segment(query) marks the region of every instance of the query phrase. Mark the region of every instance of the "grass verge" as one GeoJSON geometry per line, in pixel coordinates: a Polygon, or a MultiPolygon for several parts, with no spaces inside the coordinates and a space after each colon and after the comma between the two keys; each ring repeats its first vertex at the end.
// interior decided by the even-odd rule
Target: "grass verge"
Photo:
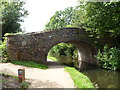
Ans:
{"type": "Polygon", "coordinates": [[[30,67],[42,69],[47,69],[48,67],[48,66],[43,64],[39,64],[35,62],[31,61],[19,61],[15,60],[10,62],[17,65],[21,65],[30,67]]]}
{"type": "Polygon", "coordinates": [[[71,67],[65,67],[65,69],[70,75],[73,80],[75,87],[80,88],[94,88],[93,84],[88,77],[76,70],[75,68],[71,67]]]}

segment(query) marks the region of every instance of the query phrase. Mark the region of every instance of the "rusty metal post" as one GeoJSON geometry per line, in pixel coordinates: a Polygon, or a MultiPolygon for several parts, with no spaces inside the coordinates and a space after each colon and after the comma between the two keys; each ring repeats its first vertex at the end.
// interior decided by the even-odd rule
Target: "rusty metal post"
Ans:
{"type": "Polygon", "coordinates": [[[25,69],[18,69],[18,82],[20,82],[20,83],[24,81],[25,79],[25,69]]]}

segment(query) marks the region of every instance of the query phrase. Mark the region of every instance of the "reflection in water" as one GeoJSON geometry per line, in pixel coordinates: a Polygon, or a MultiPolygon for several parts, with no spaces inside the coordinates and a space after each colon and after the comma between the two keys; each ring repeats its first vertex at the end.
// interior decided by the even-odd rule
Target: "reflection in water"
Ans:
{"type": "Polygon", "coordinates": [[[105,70],[99,69],[95,69],[97,70],[84,71],[83,73],[89,77],[96,87],[101,88],[118,88],[118,77],[120,74],[120,72],[114,71],[105,70]]]}

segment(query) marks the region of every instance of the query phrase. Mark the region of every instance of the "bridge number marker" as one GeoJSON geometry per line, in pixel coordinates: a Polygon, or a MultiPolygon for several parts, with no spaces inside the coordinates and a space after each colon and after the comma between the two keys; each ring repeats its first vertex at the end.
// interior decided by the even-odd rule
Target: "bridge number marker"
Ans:
{"type": "Polygon", "coordinates": [[[22,46],[25,46],[26,45],[26,41],[23,41],[22,44],[22,46]]]}
{"type": "Polygon", "coordinates": [[[20,82],[20,83],[24,81],[25,79],[25,69],[18,69],[18,82],[20,82]]]}

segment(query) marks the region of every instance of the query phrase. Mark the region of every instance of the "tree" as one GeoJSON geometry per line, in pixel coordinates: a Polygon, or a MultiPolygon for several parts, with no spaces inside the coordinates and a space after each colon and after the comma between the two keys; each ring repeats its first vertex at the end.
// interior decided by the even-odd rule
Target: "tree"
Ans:
{"type": "MultiPolygon", "coordinates": [[[[119,41],[120,43],[120,13],[119,15],[120,9],[120,1],[118,2],[87,2],[83,4],[80,5],[81,9],[78,12],[78,14],[80,14],[82,10],[82,16],[80,16],[85,18],[83,19],[82,19],[78,17],[77,19],[82,21],[80,22],[82,22],[84,26],[83,26],[86,30],[87,31],[89,32],[90,36],[93,40],[94,41],[96,42],[93,42],[99,44],[100,47],[102,47],[106,44],[110,45],[111,46],[116,46],[120,48],[119,41]]],[[[79,26],[79,22],[76,21],[76,22],[79,26]]]]}
{"type": "MultiPolygon", "coordinates": [[[[96,57],[100,62],[101,67],[113,70],[119,70],[120,66],[119,60],[120,60],[119,54],[120,44],[120,13],[120,1],[118,2],[85,2],[82,6],[84,19],[82,19],[82,21],[84,24],[84,28],[89,32],[89,36],[90,36],[93,42],[99,51],[96,57]]],[[[78,13],[79,13],[82,11],[80,10],[78,13]]],[[[77,18],[80,20],[81,20],[81,18],[77,18]]],[[[79,25],[79,22],[75,22],[78,23],[79,25]]]]}
{"type": "Polygon", "coordinates": [[[54,15],[50,18],[50,20],[45,26],[45,30],[53,29],[56,28],[60,28],[69,27],[73,26],[74,19],[76,11],[77,10],[72,7],[67,7],[69,8],[66,8],[62,11],[56,11],[54,15]]]}
{"type": "Polygon", "coordinates": [[[18,0],[17,2],[9,1],[10,2],[5,2],[1,1],[0,4],[2,15],[2,23],[1,21],[2,27],[2,35],[3,37],[5,33],[13,33],[20,32],[23,30],[19,27],[22,25],[19,23],[25,21],[22,19],[28,15],[28,11],[26,10],[25,9],[23,6],[25,3],[25,2],[18,0]]]}
{"type": "Polygon", "coordinates": [[[85,12],[84,3],[80,3],[80,5],[76,6],[75,10],[76,8],[75,18],[74,16],[74,21],[73,25],[76,27],[81,28],[85,28],[83,27],[87,24],[84,22],[85,18],[85,12]]]}

